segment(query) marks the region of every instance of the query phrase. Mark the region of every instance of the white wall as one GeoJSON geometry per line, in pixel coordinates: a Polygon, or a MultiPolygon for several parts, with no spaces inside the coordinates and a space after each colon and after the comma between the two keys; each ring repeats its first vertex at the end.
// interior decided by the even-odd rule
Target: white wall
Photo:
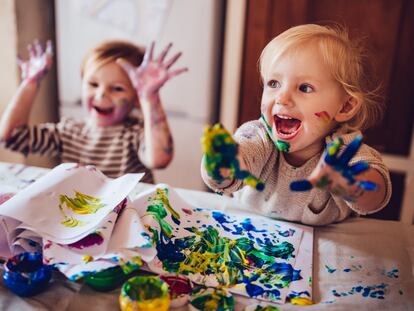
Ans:
{"type": "MultiPolygon", "coordinates": [[[[155,38],[157,42],[158,51],[170,41],[174,44],[172,52],[183,51],[183,56],[175,66],[189,68],[189,72],[182,75],[169,82],[160,92],[169,120],[175,145],[175,158],[167,169],[155,172],[156,181],[168,183],[173,186],[193,189],[204,190],[205,186],[200,177],[200,164],[202,155],[200,144],[203,128],[212,122],[217,91],[219,57],[221,53],[219,41],[222,29],[221,20],[222,0],[153,0],[152,2],[136,0],[118,0],[114,1],[56,0],[59,86],[63,114],[78,114],[80,109],[74,104],[80,97],[80,85],[79,68],[82,57],[88,48],[105,39],[113,38],[130,40],[140,45],[145,45],[155,38]],[[129,6],[130,10],[143,9],[152,12],[152,17],[144,23],[138,20],[136,24],[122,21],[116,13],[123,6],[129,6]],[[110,4],[114,7],[93,7],[93,2],[110,4]],[[88,14],[78,9],[82,7],[90,10],[88,14]],[[157,5],[161,13],[157,16],[157,5]],[[95,12],[91,18],[91,11],[95,12]]],[[[124,20],[144,18],[139,13],[133,14],[129,12],[124,20]]]]}
{"type": "MultiPolygon", "coordinates": [[[[0,1],[0,43],[3,48],[0,51],[0,67],[2,72],[0,82],[0,111],[3,111],[8,102],[12,97],[18,85],[18,75],[16,59],[17,51],[17,39],[14,1],[0,1]]],[[[0,147],[0,161],[11,162],[22,162],[23,157],[8,151],[0,147]]]]}

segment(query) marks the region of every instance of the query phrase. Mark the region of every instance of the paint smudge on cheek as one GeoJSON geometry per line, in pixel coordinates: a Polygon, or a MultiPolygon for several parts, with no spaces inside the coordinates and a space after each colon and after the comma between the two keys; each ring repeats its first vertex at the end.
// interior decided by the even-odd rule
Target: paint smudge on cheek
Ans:
{"type": "Polygon", "coordinates": [[[322,112],[316,112],[315,115],[316,116],[325,123],[328,124],[331,120],[332,119],[328,112],[324,111],[320,111],[322,112]]]}

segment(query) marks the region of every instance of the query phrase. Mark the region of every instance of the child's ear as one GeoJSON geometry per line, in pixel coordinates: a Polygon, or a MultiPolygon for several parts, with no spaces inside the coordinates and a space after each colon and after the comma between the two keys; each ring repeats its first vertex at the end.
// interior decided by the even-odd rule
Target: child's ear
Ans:
{"type": "Polygon", "coordinates": [[[349,120],[357,113],[359,109],[361,104],[359,100],[357,98],[353,97],[348,97],[348,98],[343,105],[340,111],[334,117],[335,121],[340,122],[345,122],[349,120]]]}

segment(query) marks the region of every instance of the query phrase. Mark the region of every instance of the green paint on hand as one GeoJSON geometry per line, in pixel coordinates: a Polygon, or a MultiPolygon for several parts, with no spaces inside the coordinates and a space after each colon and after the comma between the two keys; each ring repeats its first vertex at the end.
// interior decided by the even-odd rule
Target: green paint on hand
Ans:
{"type": "Polygon", "coordinates": [[[229,132],[220,124],[215,124],[214,126],[205,128],[203,137],[201,141],[203,153],[205,154],[205,168],[208,175],[213,178],[216,182],[221,183],[226,179],[236,179],[243,180],[243,182],[259,191],[264,190],[264,183],[254,176],[249,172],[245,170],[241,170],[237,156],[238,150],[238,146],[229,132]],[[222,171],[228,171],[228,176],[223,177],[222,171]]]}

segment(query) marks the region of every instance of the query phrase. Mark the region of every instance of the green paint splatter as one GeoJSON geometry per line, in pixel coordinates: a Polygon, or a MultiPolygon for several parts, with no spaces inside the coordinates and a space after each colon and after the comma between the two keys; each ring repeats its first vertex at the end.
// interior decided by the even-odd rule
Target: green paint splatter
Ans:
{"type": "Polygon", "coordinates": [[[278,150],[283,152],[288,153],[290,148],[290,144],[289,143],[284,141],[278,140],[276,144],[276,145],[278,149],[278,150]]]}
{"type": "Polygon", "coordinates": [[[77,227],[83,226],[87,224],[86,222],[83,222],[76,219],[72,217],[66,217],[65,220],[61,221],[61,224],[65,226],[66,227],[72,228],[77,227]]]}
{"type": "Polygon", "coordinates": [[[316,187],[320,188],[324,188],[330,184],[331,182],[331,180],[330,180],[328,175],[326,175],[322,176],[318,181],[317,180],[316,187]]]}
{"type": "Polygon", "coordinates": [[[263,114],[261,114],[261,118],[263,121],[266,127],[268,135],[275,145],[279,151],[287,153],[288,151],[289,153],[290,146],[291,145],[287,142],[279,140],[277,142],[273,136],[271,127],[266,120],[263,114]]]}
{"type": "Polygon", "coordinates": [[[216,289],[208,288],[207,290],[203,289],[194,292],[190,295],[194,296],[191,300],[190,304],[198,310],[209,311],[229,311],[234,310],[235,301],[233,296],[224,290],[222,289],[216,289]]]}
{"type": "Polygon", "coordinates": [[[259,191],[264,190],[264,183],[249,172],[245,170],[241,170],[237,156],[238,150],[238,146],[229,132],[220,124],[215,124],[214,126],[205,128],[203,137],[201,141],[203,153],[205,154],[205,168],[209,176],[219,183],[223,182],[226,179],[236,179],[243,180],[245,184],[250,186],[259,191]],[[224,170],[228,171],[229,176],[223,177],[221,171],[224,170]]]}
{"type": "Polygon", "coordinates": [[[156,188],[156,195],[152,197],[148,198],[148,200],[150,203],[147,207],[147,214],[152,215],[157,221],[160,225],[160,228],[166,236],[170,238],[172,236],[172,232],[173,228],[168,222],[164,220],[168,215],[167,211],[170,212],[172,218],[175,223],[180,224],[180,215],[170,206],[168,198],[168,189],[156,188]]]}
{"type": "Polygon", "coordinates": [[[294,251],[294,246],[286,241],[278,245],[262,244],[259,249],[255,247],[255,242],[245,236],[234,240],[220,236],[218,230],[210,225],[204,231],[194,227],[184,228],[193,235],[172,240],[173,236],[166,236],[173,232],[173,228],[167,231],[163,229],[165,218],[155,214],[151,214],[160,226],[161,230],[149,227],[150,234],[158,252],[157,256],[161,261],[165,271],[178,273],[183,275],[196,274],[206,277],[212,275],[222,287],[237,284],[246,284],[252,281],[256,284],[266,285],[267,296],[275,295],[271,292],[287,286],[294,280],[300,277],[299,271],[294,270],[290,264],[277,262],[278,258],[286,259],[290,258],[294,251]]]}
{"type": "Polygon", "coordinates": [[[76,197],[72,198],[66,195],[59,195],[59,208],[65,219],[60,223],[66,227],[71,227],[71,228],[85,225],[86,223],[79,220],[73,217],[74,216],[68,217],[65,212],[64,207],[79,215],[93,214],[106,205],[98,202],[102,199],[97,198],[87,195],[75,190],[75,196],[76,197]]]}
{"type": "Polygon", "coordinates": [[[280,311],[280,309],[274,306],[270,306],[270,305],[265,306],[257,305],[255,309],[253,310],[256,311],[280,311]]]}

